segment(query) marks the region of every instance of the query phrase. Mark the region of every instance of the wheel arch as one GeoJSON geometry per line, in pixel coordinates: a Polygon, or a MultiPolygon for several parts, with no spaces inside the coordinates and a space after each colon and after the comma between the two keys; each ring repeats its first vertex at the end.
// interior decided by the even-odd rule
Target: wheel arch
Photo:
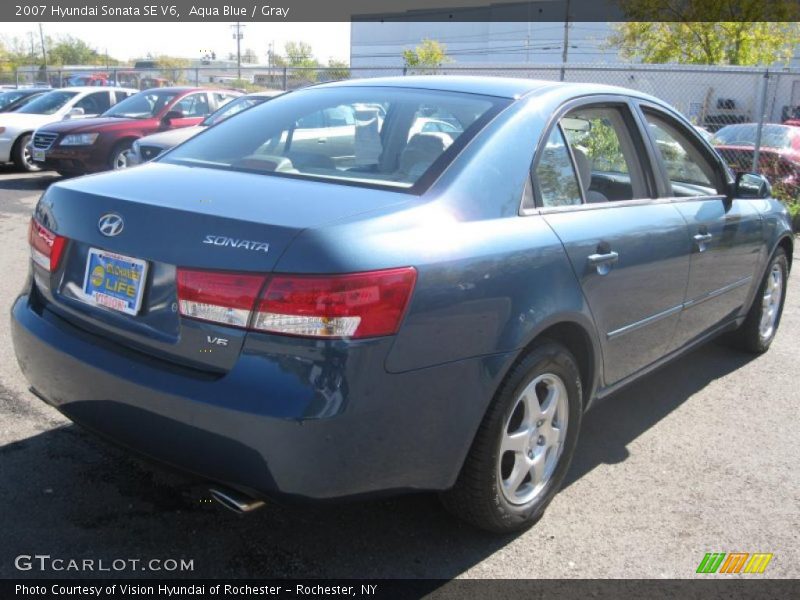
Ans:
{"type": "Polygon", "coordinates": [[[13,154],[16,150],[21,140],[27,135],[33,136],[34,130],[26,130],[19,133],[16,137],[13,144],[12,143],[11,149],[10,156],[13,156],[13,154]]]}
{"type": "Polygon", "coordinates": [[[557,342],[565,346],[576,359],[581,377],[584,411],[588,408],[601,384],[602,366],[602,351],[592,322],[588,317],[579,313],[559,316],[540,324],[499,379],[498,390],[505,380],[508,373],[531,352],[533,348],[544,340],[557,342]]]}
{"type": "Polygon", "coordinates": [[[791,270],[793,259],[793,254],[794,246],[793,241],[791,235],[786,234],[781,237],[777,242],[773,250],[772,255],[778,248],[782,248],[786,252],[788,263],[789,270],[791,270]]]}

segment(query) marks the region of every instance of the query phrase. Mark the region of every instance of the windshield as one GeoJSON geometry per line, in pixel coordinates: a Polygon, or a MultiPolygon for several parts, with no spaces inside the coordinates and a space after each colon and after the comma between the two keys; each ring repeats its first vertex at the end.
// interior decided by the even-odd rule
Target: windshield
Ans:
{"type": "Polygon", "coordinates": [[[55,113],[67,104],[71,99],[77,95],[77,92],[59,91],[52,91],[41,96],[19,108],[16,112],[21,113],[50,115],[55,113]]]}
{"type": "Polygon", "coordinates": [[[142,119],[151,118],[158,114],[168,104],[179,94],[174,91],[168,91],[148,90],[136,94],[120,102],[104,113],[102,116],[109,117],[142,119]]]}
{"type": "Polygon", "coordinates": [[[25,97],[27,95],[31,95],[27,92],[23,91],[11,91],[0,94],[0,108],[3,108],[7,106],[21,98],[25,97]]]}
{"type": "Polygon", "coordinates": [[[400,188],[411,188],[427,174],[440,172],[475,133],[511,101],[501,98],[441,91],[364,86],[348,87],[311,88],[275,98],[217,126],[177,147],[160,160],[169,163],[276,175],[400,188]],[[442,122],[452,126],[429,131],[425,123],[442,122]]]}
{"type": "Polygon", "coordinates": [[[200,125],[209,126],[219,123],[232,116],[250,107],[260,104],[269,99],[269,97],[263,96],[242,96],[230,102],[220,109],[208,116],[200,125]]]}
{"type": "MultiPolygon", "coordinates": [[[[713,135],[712,142],[716,145],[747,146],[754,146],[757,134],[757,124],[738,124],[724,127],[713,135]]],[[[791,128],[778,125],[764,125],[762,128],[761,147],[783,149],[791,147],[791,128]]]]}

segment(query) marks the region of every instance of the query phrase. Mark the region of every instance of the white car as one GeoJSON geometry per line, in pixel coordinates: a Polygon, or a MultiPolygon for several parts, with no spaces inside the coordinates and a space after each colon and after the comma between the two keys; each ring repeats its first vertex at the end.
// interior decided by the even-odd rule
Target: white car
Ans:
{"type": "Polygon", "coordinates": [[[85,86],[56,89],[46,93],[13,112],[0,114],[0,163],[13,161],[18,168],[27,171],[36,171],[41,168],[31,161],[30,142],[33,133],[37,128],[52,122],[67,119],[93,117],[101,114],[118,102],[140,91],[132,88],[103,88],[85,86]]]}

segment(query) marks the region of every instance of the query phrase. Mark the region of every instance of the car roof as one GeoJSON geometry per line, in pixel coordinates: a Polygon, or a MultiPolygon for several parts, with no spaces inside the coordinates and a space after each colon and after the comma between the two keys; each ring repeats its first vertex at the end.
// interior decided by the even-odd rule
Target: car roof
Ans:
{"type": "Polygon", "coordinates": [[[254,92],[246,94],[246,96],[259,97],[273,97],[287,93],[282,90],[264,90],[262,91],[254,92]]]}
{"type": "Polygon", "coordinates": [[[537,92],[559,88],[574,90],[576,95],[599,94],[621,94],[644,99],[657,100],[651,96],[628,88],[599,84],[503,77],[477,76],[425,75],[427,76],[402,76],[347,80],[321,84],[312,88],[329,87],[391,87],[424,89],[468,93],[516,99],[537,92]]]}
{"type": "Polygon", "coordinates": [[[112,86],[70,86],[68,87],[64,87],[51,89],[47,91],[64,91],[80,93],[92,91],[119,90],[126,91],[138,92],[139,90],[131,88],[112,86]]]}

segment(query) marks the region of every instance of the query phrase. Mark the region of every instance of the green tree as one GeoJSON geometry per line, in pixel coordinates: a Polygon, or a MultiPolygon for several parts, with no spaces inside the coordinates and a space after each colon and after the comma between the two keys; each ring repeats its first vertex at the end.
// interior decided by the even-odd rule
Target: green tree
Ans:
{"type": "Polygon", "coordinates": [[[341,80],[350,78],[350,71],[348,63],[344,61],[330,58],[328,62],[328,69],[326,72],[327,79],[332,80],[341,80]]]}
{"type": "Polygon", "coordinates": [[[614,34],[608,40],[607,47],[617,47],[623,57],[649,63],[755,65],[789,61],[800,39],[800,11],[797,4],[791,0],[776,0],[772,3],[759,0],[618,0],[629,21],[616,25],[614,34]]]}
{"type": "Polygon", "coordinates": [[[258,58],[256,52],[251,48],[246,49],[241,55],[241,60],[243,64],[254,64],[258,63],[258,58]]]}
{"type": "Polygon", "coordinates": [[[429,39],[424,39],[416,48],[404,50],[402,54],[405,67],[410,68],[436,69],[453,60],[447,55],[445,45],[437,41],[429,39]]]}
{"type": "Polygon", "coordinates": [[[48,37],[46,41],[48,52],[48,61],[49,65],[104,65],[108,62],[109,65],[118,65],[119,61],[110,57],[107,58],[105,54],[92,47],[83,40],[69,35],[58,37],[55,41],[48,37]]]}
{"type": "Polygon", "coordinates": [[[186,70],[190,64],[190,60],[183,58],[173,57],[166,55],[160,55],[154,59],[158,67],[160,76],[174,83],[183,83],[187,81],[186,70]]]}
{"type": "Polygon", "coordinates": [[[316,59],[313,54],[313,50],[310,44],[301,41],[299,42],[290,41],[285,43],[284,47],[285,59],[285,65],[295,67],[319,67],[320,63],[316,59]]]}

